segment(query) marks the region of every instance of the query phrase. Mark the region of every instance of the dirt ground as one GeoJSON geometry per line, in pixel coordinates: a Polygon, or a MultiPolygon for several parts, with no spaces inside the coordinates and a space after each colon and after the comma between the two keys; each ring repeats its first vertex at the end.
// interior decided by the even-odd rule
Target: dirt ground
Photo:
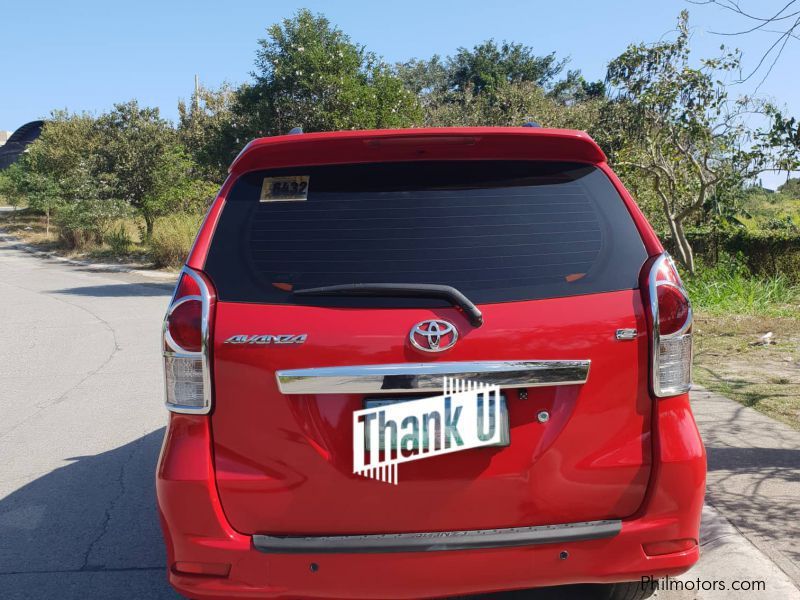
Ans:
{"type": "Polygon", "coordinates": [[[695,317],[694,382],[740,402],[800,430],[800,317],[766,317],[733,315],[723,316],[709,316],[700,314],[695,317]]]}

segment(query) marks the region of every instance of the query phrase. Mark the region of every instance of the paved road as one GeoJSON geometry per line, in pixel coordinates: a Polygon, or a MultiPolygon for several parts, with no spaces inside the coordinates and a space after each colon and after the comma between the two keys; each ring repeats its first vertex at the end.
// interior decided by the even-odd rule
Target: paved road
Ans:
{"type": "MultiPolygon", "coordinates": [[[[171,287],[134,274],[89,272],[86,268],[31,256],[4,243],[0,237],[0,458],[0,599],[45,598],[178,598],[166,584],[164,569],[165,556],[154,508],[153,472],[167,417],[163,407],[158,327],[171,287]]],[[[741,598],[792,597],[779,571],[736,531],[709,512],[704,535],[706,552],[700,566],[684,577],[723,578],[756,574],[772,582],[767,595],[749,594],[741,598]]],[[[527,598],[585,598],[584,589],[565,591],[543,591],[527,598]]],[[[658,599],[727,598],[727,594],[715,595],[659,591],[658,599]]],[[[757,472],[755,454],[750,461],[725,467],[736,472],[757,472]]],[[[795,460],[796,454],[784,454],[782,460],[784,479],[797,478],[783,462],[795,460]]],[[[760,452],[760,461],[774,460],[770,452],[760,452]]],[[[798,497],[785,499],[796,513],[798,497]]],[[[712,462],[727,454],[711,449],[712,462]]]]}
{"type": "Polygon", "coordinates": [[[0,458],[0,598],[177,598],[164,583],[164,554],[154,508],[154,468],[166,421],[160,377],[158,324],[170,292],[163,284],[145,283],[123,274],[99,275],[55,261],[47,261],[0,246],[0,458]]]}
{"type": "Polygon", "coordinates": [[[717,508],[755,545],[766,554],[800,586],[800,432],[770,418],[755,410],[705,390],[698,390],[693,393],[694,412],[706,446],[708,455],[707,500],[717,508]]]}

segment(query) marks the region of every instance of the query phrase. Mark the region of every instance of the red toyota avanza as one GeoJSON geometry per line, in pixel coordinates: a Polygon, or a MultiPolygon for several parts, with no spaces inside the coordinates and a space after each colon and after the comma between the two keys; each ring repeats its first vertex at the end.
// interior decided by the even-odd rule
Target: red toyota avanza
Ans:
{"type": "Polygon", "coordinates": [[[166,399],[170,419],[157,471],[157,495],[168,554],[169,581],[180,592],[192,598],[432,598],[578,583],[599,584],[609,598],[642,598],[652,591],[639,581],[684,572],[699,559],[698,532],[704,493],[705,453],[689,405],[692,334],[691,306],[672,262],[595,142],[583,132],[522,127],[361,131],[280,136],[252,141],[238,156],[199,233],[171,301],[163,329],[166,399]],[[492,388],[489,414],[478,391],[478,412],[454,403],[471,391],[492,388]]]}

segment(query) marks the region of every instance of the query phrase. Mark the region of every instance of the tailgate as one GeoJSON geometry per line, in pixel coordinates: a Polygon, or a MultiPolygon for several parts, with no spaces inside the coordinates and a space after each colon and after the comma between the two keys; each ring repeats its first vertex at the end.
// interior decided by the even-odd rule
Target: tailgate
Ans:
{"type": "Polygon", "coordinates": [[[335,534],[478,529],[584,521],[625,517],[636,511],[643,498],[650,470],[650,401],[647,389],[647,335],[625,342],[615,340],[616,328],[645,329],[638,293],[628,291],[575,298],[528,302],[520,318],[519,306],[507,304],[482,306],[489,327],[469,331],[447,355],[447,363],[462,363],[467,373],[475,360],[514,361],[532,359],[592,361],[585,384],[506,389],[511,445],[477,449],[401,464],[401,482],[395,486],[353,475],[352,412],[364,408],[364,398],[381,396],[380,386],[372,393],[281,394],[276,381],[275,370],[359,365],[392,364],[421,360],[407,347],[408,331],[416,321],[443,317],[468,332],[468,322],[455,310],[384,310],[366,321],[359,310],[287,307],[273,308],[222,303],[218,307],[215,352],[216,409],[213,416],[214,445],[218,487],[224,510],[235,529],[244,532],[335,534]],[[248,331],[309,334],[306,344],[286,346],[221,343],[240,332],[245,324],[248,331]],[[550,420],[540,424],[537,414],[547,410],[550,420]],[[587,315],[576,322],[575,314],[587,315]]]}
{"type": "Polygon", "coordinates": [[[605,173],[588,164],[521,161],[430,162],[285,168],[242,174],[226,199],[204,269],[218,292],[213,337],[214,408],[212,422],[217,485],[225,514],[238,532],[313,535],[486,529],[622,518],[634,513],[643,500],[650,471],[650,409],[645,314],[636,282],[647,255],[631,218],[605,173]],[[486,363],[520,372],[519,364],[588,365],[570,376],[557,369],[515,374],[511,380],[500,380],[508,418],[508,445],[476,448],[401,464],[398,486],[353,474],[353,415],[369,402],[436,394],[429,374],[442,372],[479,381],[486,363]],[[472,326],[461,311],[440,299],[384,297],[301,297],[292,290],[355,283],[415,283],[452,285],[478,305],[484,316],[484,326],[472,326]],[[412,343],[413,329],[429,319],[454,328],[459,338],[431,350],[412,343]],[[630,339],[617,339],[618,328],[635,332],[630,339]]]}

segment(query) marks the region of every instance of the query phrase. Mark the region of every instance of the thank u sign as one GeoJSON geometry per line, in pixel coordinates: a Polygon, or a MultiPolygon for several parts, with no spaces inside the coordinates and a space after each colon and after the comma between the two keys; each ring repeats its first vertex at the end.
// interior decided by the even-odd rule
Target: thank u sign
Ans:
{"type": "Polygon", "coordinates": [[[353,415],[353,471],[357,474],[394,484],[398,484],[398,464],[484,446],[503,445],[507,430],[504,402],[498,386],[444,377],[443,395],[415,400],[397,402],[381,406],[355,411],[353,415]]]}

